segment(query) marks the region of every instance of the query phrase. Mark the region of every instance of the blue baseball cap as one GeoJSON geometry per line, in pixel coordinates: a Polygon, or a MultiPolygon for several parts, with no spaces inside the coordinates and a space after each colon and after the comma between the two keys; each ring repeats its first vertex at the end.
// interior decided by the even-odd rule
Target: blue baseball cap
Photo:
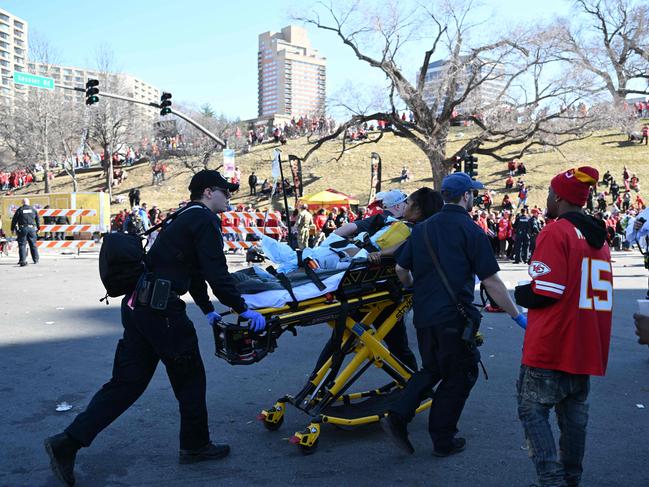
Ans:
{"type": "Polygon", "coordinates": [[[451,197],[457,197],[468,191],[480,189],[484,189],[484,186],[481,182],[472,180],[469,175],[463,172],[458,172],[447,175],[442,182],[441,191],[446,193],[451,197]]]}

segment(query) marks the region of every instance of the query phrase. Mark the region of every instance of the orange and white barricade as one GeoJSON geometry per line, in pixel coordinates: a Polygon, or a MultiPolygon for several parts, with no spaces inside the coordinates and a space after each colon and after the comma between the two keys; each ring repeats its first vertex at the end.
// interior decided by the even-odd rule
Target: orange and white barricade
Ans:
{"type": "Polygon", "coordinates": [[[78,250],[91,248],[95,246],[96,242],[93,240],[65,240],[61,241],[37,241],[37,247],[40,249],[76,249],[78,250]]]}
{"type": "Polygon", "coordinates": [[[72,217],[95,216],[97,212],[93,209],[53,209],[39,209],[38,212],[39,216],[46,217],[44,216],[53,217],[60,217],[58,216],[72,217]]]}
{"type": "Polygon", "coordinates": [[[99,225],[64,224],[60,225],[54,224],[52,225],[42,225],[38,228],[40,232],[51,232],[55,233],[64,232],[69,232],[73,233],[78,232],[99,232],[99,225]]]}
{"type": "MultiPolygon", "coordinates": [[[[95,247],[97,241],[93,240],[40,240],[36,243],[39,249],[76,249],[78,254],[83,249],[89,249],[95,247]]],[[[100,232],[100,226],[96,225],[76,223],[77,224],[55,224],[41,225],[38,232],[49,233],[91,233],[100,232]]],[[[76,209],[64,208],[60,209],[52,208],[46,209],[39,209],[38,213],[40,217],[59,217],[78,218],[95,216],[98,212],[94,209],[76,209]]]]}
{"type": "Polygon", "coordinates": [[[235,250],[242,249],[246,250],[253,247],[259,247],[261,244],[258,242],[242,242],[224,241],[224,250],[235,250]]]}
{"type": "Polygon", "coordinates": [[[246,249],[256,246],[260,246],[258,242],[250,241],[246,241],[246,236],[251,235],[261,236],[266,235],[280,239],[284,230],[278,226],[268,226],[269,221],[276,225],[281,221],[281,213],[277,211],[265,211],[267,212],[253,211],[248,212],[242,211],[230,211],[221,214],[222,224],[222,231],[224,238],[224,250],[231,250],[246,249]]]}

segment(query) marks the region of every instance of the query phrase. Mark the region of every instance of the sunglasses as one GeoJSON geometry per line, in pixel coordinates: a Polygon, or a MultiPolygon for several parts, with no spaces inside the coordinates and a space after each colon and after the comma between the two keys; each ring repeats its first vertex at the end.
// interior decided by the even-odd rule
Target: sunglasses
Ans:
{"type": "Polygon", "coordinates": [[[228,199],[230,199],[231,195],[231,193],[229,190],[218,187],[211,187],[213,188],[209,188],[212,192],[216,192],[216,191],[220,192],[228,199]]]}

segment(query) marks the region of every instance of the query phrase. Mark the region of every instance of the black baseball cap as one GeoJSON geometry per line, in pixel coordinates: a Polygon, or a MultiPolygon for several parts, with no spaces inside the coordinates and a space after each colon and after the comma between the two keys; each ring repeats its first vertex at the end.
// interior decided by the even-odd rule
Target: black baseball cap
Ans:
{"type": "Polygon", "coordinates": [[[192,177],[188,188],[190,192],[198,191],[202,191],[207,188],[211,188],[215,187],[232,192],[239,190],[239,184],[235,184],[228,182],[217,170],[201,170],[192,177]]]}

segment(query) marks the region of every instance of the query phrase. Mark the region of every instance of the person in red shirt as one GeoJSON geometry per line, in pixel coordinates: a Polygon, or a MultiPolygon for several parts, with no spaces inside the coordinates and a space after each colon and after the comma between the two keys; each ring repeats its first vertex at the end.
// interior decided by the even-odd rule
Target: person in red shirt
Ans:
{"type": "Polygon", "coordinates": [[[513,227],[510,219],[509,212],[505,211],[499,220],[497,225],[498,231],[497,235],[499,242],[499,251],[497,257],[500,258],[505,258],[507,254],[506,249],[508,240],[512,237],[513,227]]]}
{"type": "Polygon", "coordinates": [[[541,231],[529,268],[532,283],[515,288],[516,303],[529,309],[519,381],[517,385],[518,411],[537,473],[539,486],[578,486],[581,478],[588,414],[587,402],[591,375],[604,376],[607,367],[611,330],[613,299],[613,281],[610,250],[606,242],[606,231],[603,223],[582,212],[590,187],[596,185],[599,176],[596,169],[586,166],[560,173],[551,180],[547,201],[547,214],[558,219],[541,231]],[[554,407],[561,432],[560,442],[561,453],[558,457],[548,415],[554,407]]]}

